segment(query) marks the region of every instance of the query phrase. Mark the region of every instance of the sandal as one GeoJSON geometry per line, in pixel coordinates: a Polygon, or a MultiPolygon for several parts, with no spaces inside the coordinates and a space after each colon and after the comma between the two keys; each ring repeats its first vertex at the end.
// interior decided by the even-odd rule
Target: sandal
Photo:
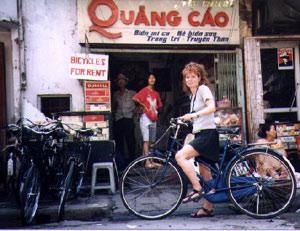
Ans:
{"type": "Polygon", "coordinates": [[[214,215],[214,211],[213,209],[209,210],[203,207],[202,207],[198,209],[195,213],[191,214],[191,217],[194,218],[198,218],[209,217],[213,217],[214,215]],[[201,210],[202,210],[206,213],[204,214],[199,214],[197,213],[201,210]]]}
{"type": "Polygon", "coordinates": [[[201,190],[197,190],[193,189],[193,191],[187,196],[182,200],[182,203],[187,203],[191,201],[198,202],[202,197],[204,193],[202,189],[201,190]]]}

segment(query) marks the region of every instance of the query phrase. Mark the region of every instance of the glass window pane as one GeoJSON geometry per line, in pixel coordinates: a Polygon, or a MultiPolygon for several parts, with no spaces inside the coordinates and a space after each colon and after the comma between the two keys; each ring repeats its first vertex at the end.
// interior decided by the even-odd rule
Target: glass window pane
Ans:
{"type": "Polygon", "coordinates": [[[297,117],[297,113],[295,112],[287,112],[285,113],[265,113],[265,120],[275,121],[282,122],[292,121],[296,121],[298,120],[297,117]]]}
{"type": "MultiPolygon", "coordinates": [[[[270,49],[262,49],[261,52],[262,77],[263,79],[263,92],[264,108],[274,108],[291,107],[294,98],[295,92],[295,77],[294,70],[278,70],[277,57],[277,48],[270,49]]],[[[292,106],[296,108],[296,99],[292,106]]]]}

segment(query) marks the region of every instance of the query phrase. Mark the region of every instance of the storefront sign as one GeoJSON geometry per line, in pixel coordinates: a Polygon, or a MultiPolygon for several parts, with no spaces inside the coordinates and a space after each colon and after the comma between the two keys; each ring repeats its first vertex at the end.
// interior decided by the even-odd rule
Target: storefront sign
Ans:
{"type": "Polygon", "coordinates": [[[283,70],[294,69],[294,68],[293,48],[278,48],[277,52],[278,58],[278,68],[279,70],[283,70]]]}
{"type": "Polygon", "coordinates": [[[111,104],[110,81],[85,81],[84,83],[85,103],[85,110],[88,111],[111,111],[111,104]]]}
{"type": "Polygon", "coordinates": [[[147,0],[143,1],[137,0],[78,0],[78,24],[81,42],[85,43],[85,35],[87,35],[89,42],[95,43],[134,44],[184,44],[192,45],[199,44],[239,44],[239,4],[237,0],[202,0],[192,1],[193,5],[188,6],[187,1],[167,0],[169,1],[153,0],[147,0]]]}
{"type": "Polygon", "coordinates": [[[108,55],[88,54],[75,54],[70,57],[70,64],[69,73],[71,78],[79,79],[92,80],[107,80],[108,72],[108,55]]]}

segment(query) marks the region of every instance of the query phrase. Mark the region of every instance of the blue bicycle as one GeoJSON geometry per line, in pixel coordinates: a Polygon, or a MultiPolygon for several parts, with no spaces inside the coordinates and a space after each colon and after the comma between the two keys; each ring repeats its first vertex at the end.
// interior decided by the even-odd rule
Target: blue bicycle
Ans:
{"type": "MultiPolygon", "coordinates": [[[[213,177],[210,181],[205,181],[202,176],[198,174],[199,180],[205,191],[204,198],[213,203],[226,202],[230,201],[238,210],[254,218],[272,218],[282,213],[288,209],[294,199],[296,191],[296,182],[293,169],[287,159],[273,150],[267,147],[261,147],[231,143],[230,138],[225,141],[219,162],[215,163],[205,159],[198,159],[199,164],[210,169],[213,177]]],[[[139,158],[133,161],[125,170],[122,175],[120,183],[121,198],[126,208],[132,213],[140,218],[149,219],[157,219],[165,217],[174,212],[181,203],[182,199],[186,196],[188,183],[187,178],[181,169],[176,163],[174,157],[176,153],[182,146],[181,142],[177,139],[180,128],[188,125],[178,119],[171,119],[170,125],[163,135],[154,143],[153,147],[148,156],[139,158]],[[154,147],[158,143],[166,136],[168,137],[168,144],[166,150],[160,150],[154,147]],[[155,163],[151,169],[146,165],[146,161],[155,163]]],[[[238,128],[234,127],[232,128],[218,129],[219,133],[228,135],[228,137],[234,136],[239,132],[238,128]]]]}

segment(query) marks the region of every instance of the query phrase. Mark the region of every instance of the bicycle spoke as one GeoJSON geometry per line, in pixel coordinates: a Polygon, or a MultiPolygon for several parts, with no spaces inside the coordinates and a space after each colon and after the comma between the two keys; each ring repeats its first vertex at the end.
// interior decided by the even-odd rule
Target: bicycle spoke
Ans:
{"type": "Polygon", "coordinates": [[[148,189],[149,191],[150,187],[139,187],[141,188],[136,188],[131,190],[127,190],[126,192],[127,194],[137,192],[139,190],[143,190],[148,189]]]}
{"type": "Polygon", "coordinates": [[[140,186],[144,185],[142,182],[132,179],[134,177],[127,177],[126,179],[126,183],[130,183],[129,184],[131,183],[127,181],[131,181],[133,184],[130,185],[135,185],[140,186]]]}
{"type": "Polygon", "coordinates": [[[257,194],[256,203],[256,213],[259,214],[259,200],[260,196],[259,198],[259,193],[257,194]]]}
{"type": "Polygon", "coordinates": [[[147,173],[146,175],[145,169],[146,168],[142,167],[138,169],[131,169],[135,172],[133,173],[136,174],[140,176],[141,176],[141,178],[145,180],[145,183],[146,181],[149,185],[150,183],[147,178],[147,173]],[[144,177],[140,172],[141,171],[137,171],[142,169],[144,171],[145,175],[144,177]]]}

